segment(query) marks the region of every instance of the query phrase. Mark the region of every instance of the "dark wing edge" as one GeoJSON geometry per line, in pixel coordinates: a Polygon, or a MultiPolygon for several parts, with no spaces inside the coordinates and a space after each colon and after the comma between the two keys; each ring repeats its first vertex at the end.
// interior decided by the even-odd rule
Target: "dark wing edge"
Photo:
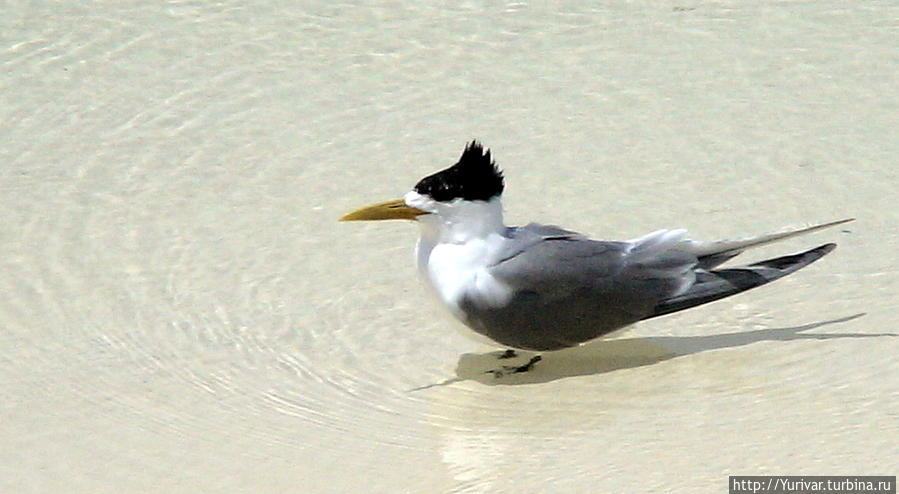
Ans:
{"type": "Polygon", "coordinates": [[[836,248],[836,244],[828,243],[801,253],[778,257],[741,267],[709,271],[697,270],[697,279],[691,288],[684,293],[665,300],[657,305],[652,313],[643,319],[661,316],[721,299],[761,286],[786,276],[815,262],[836,248]]]}

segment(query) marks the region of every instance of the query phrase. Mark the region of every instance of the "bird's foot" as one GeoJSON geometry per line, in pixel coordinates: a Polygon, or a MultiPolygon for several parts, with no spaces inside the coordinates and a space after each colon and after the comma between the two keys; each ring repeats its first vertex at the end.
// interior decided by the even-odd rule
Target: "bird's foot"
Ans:
{"type": "Polygon", "coordinates": [[[499,369],[490,370],[485,372],[492,374],[495,378],[499,378],[508,375],[527,372],[531,370],[536,363],[542,360],[541,355],[536,355],[529,360],[526,364],[518,366],[503,366],[499,369]]]}
{"type": "Polygon", "coordinates": [[[506,351],[501,354],[496,358],[501,359],[508,359],[517,357],[518,355],[516,351],[512,349],[507,349],[506,351]]]}

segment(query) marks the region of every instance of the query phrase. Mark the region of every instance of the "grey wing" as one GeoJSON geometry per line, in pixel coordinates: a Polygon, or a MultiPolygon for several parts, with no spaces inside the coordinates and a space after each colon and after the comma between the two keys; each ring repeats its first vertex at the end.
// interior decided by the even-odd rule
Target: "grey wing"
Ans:
{"type": "Polygon", "coordinates": [[[512,232],[509,250],[489,269],[491,276],[513,289],[510,302],[500,307],[481,306],[469,300],[463,300],[463,308],[468,315],[468,323],[477,331],[505,345],[532,350],[553,350],[577,345],[637,321],[649,315],[659,302],[681,291],[693,281],[692,267],[696,264],[696,256],[670,249],[670,241],[651,246],[638,243],[594,241],[576,233],[539,225],[529,225],[512,232]]]}
{"type": "Polygon", "coordinates": [[[836,244],[830,243],[796,254],[788,255],[734,268],[696,271],[696,282],[687,290],[660,302],[646,318],[668,314],[724,298],[777,280],[809,265],[835,249],[836,244]]]}

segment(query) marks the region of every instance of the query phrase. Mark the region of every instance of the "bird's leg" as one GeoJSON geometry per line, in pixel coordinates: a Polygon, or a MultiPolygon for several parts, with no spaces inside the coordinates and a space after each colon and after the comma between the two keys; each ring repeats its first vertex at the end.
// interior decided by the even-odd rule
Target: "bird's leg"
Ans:
{"type": "Polygon", "coordinates": [[[498,369],[484,372],[487,373],[492,373],[496,379],[506,375],[518,373],[522,373],[530,371],[536,363],[542,360],[541,355],[534,355],[525,365],[515,366],[504,366],[500,369],[498,369]]]}
{"type": "Polygon", "coordinates": [[[511,349],[507,349],[506,351],[499,356],[498,355],[498,359],[508,359],[517,357],[518,355],[515,350],[511,349]]]}
{"type": "Polygon", "coordinates": [[[531,370],[536,363],[542,360],[542,357],[539,355],[534,355],[526,364],[519,366],[511,368],[512,373],[522,373],[531,370]]]}

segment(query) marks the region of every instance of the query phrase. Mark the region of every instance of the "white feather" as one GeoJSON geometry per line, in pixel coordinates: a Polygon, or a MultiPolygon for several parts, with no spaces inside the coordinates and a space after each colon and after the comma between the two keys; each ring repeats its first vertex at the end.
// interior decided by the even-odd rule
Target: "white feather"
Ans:
{"type": "Polygon", "coordinates": [[[449,203],[440,203],[411,191],[405,198],[407,204],[426,211],[437,213],[420,216],[421,235],[416,248],[416,257],[419,273],[438,298],[447,305],[456,317],[464,321],[465,315],[458,304],[464,295],[479,304],[497,307],[506,304],[512,296],[512,290],[489,274],[485,260],[494,258],[507,240],[502,234],[505,229],[503,222],[501,201],[498,197],[490,201],[470,201],[456,200],[449,203]]]}

